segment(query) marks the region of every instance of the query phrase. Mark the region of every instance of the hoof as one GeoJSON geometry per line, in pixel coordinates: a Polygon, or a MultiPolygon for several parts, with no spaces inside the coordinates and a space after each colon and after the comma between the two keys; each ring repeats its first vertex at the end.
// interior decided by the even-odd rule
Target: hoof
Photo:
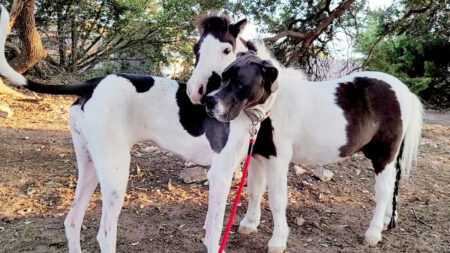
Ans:
{"type": "Polygon", "coordinates": [[[379,241],[378,239],[374,238],[367,238],[366,236],[365,241],[370,247],[376,247],[379,241]]]}
{"type": "Polygon", "coordinates": [[[380,238],[376,236],[366,236],[365,238],[365,242],[371,247],[376,247],[379,241],[381,241],[381,238],[380,238]]]}
{"type": "Polygon", "coordinates": [[[278,247],[272,247],[274,248],[269,248],[268,251],[268,253],[283,253],[285,249],[286,248],[278,247]]]}
{"type": "Polygon", "coordinates": [[[239,226],[238,231],[238,233],[244,235],[248,235],[254,232],[257,232],[257,229],[252,229],[247,227],[239,226]]]}
{"type": "Polygon", "coordinates": [[[372,247],[375,247],[378,243],[382,239],[381,232],[377,232],[379,231],[374,229],[370,229],[366,231],[365,236],[365,240],[368,245],[372,247]]]}

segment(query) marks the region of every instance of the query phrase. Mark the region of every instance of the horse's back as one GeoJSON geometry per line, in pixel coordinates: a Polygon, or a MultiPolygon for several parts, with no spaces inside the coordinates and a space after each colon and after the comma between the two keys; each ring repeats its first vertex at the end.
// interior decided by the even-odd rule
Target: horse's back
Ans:
{"type": "Polygon", "coordinates": [[[410,118],[413,95],[401,81],[390,75],[378,72],[358,72],[339,79],[307,84],[302,88],[293,88],[302,90],[301,98],[291,102],[296,105],[299,116],[291,116],[297,118],[298,126],[301,130],[297,132],[297,139],[301,140],[302,145],[295,145],[294,160],[312,162],[316,161],[319,163],[349,156],[356,152],[361,151],[374,162],[375,167],[381,168],[394,159],[410,118]],[[337,148],[336,153],[328,148],[337,148]]]}

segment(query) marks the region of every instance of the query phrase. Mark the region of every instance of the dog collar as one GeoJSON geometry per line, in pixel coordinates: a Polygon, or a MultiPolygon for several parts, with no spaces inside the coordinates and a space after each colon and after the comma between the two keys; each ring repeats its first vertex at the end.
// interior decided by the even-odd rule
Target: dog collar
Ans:
{"type": "MultiPolygon", "coordinates": [[[[246,114],[252,122],[260,123],[268,117],[269,117],[272,106],[276,97],[276,92],[272,92],[272,93],[269,97],[263,104],[259,104],[254,106],[250,108],[244,109],[244,110],[246,114]]],[[[274,85],[279,85],[276,83],[274,83],[274,85]]]]}
{"type": "Polygon", "coordinates": [[[257,110],[251,110],[254,108],[250,108],[247,110],[246,108],[245,112],[246,114],[253,123],[260,123],[266,119],[266,118],[270,116],[270,110],[266,111],[265,113],[261,111],[257,110]]]}

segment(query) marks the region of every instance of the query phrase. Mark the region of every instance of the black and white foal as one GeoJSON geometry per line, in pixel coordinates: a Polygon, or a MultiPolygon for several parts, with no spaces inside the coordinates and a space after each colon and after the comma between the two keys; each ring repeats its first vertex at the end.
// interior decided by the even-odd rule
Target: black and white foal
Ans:
{"type": "MultiPolygon", "coordinates": [[[[375,72],[360,72],[335,80],[320,82],[308,82],[301,72],[291,68],[284,68],[274,59],[262,44],[257,44],[255,48],[258,56],[265,60],[271,60],[279,72],[278,80],[279,90],[271,96],[276,97],[269,117],[260,125],[270,130],[260,131],[257,140],[263,137],[265,152],[253,159],[249,169],[248,182],[249,204],[246,214],[240,224],[239,233],[246,234],[256,231],[260,221],[260,205],[262,197],[267,185],[269,193],[269,206],[273,215],[274,231],[269,243],[269,252],[284,252],[289,231],[286,219],[287,197],[287,173],[290,162],[309,164],[322,164],[338,161],[359,151],[371,160],[376,174],[375,191],[377,202],[373,218],[365,234],[366,241],[373,246],[380,242],[383,228],[392,227],[397,219],[396,204],[397,191],[400,175],[407,176],[417,155],[422,123],[422,105],[416,96],[398,79],[385,73],[375,72]]],[[[245,49],[244,42],[235,39],[230,41],[230,35],[235,29],[230,29],[228,17],[215,17],[204,19],[200,28],[202,35],[195,48],[196,58],[196,67],[188,84],[189,97],[193,103],[207,102],[208,108],[217,119],[224,121],[233,119],[232,106],[241,100],[238,93],[231,99],[224,99],[219,96],[220,91],[204,96],[208,79],[223,72],[230,62],[236,59],[236,54],[245,49]]],[[[223,223],[225,206],[234,167],[227,167],[220,170],[212,168],[208,173],[208,177],[220,181],[210,184],[209,208],[205,225],[206,237],[204,242],[210,253],[216,251],[223,223]]]]}

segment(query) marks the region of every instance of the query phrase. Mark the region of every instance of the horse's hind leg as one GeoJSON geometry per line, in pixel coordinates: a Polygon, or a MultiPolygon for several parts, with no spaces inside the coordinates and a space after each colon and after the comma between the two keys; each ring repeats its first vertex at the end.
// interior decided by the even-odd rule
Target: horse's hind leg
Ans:
{"type": "MultiPolygon", "coordinates": [[[[388,202],[385,213],[383,224],[383,231],[385,231],[389,229],[389,225],[391,221],[393,207],[392,200],[391,198],[391,201],[388,202]]],[[[395,222],[397,219],[397,210],[395,213],[395,222]]],[[[396,198],[394,195],[393,198],[396,198]]]]}
{"type": "Polygon", "coordinates": [[[395,228],[396,223],[398,219],[398,214],[397,205],[398,201],[397,200],[399,183],[401,175],[399,166],[398,162],[397,160],[396,167],[396,176],[395,180],[393,193],[391,201],[388,202],[387,207],[385,212],[384,221],[383,231],[395,228]]]}
{"type": "Polygon", "coordinates": [[[106,137],[90,145],[91,155],[98,172],[102,198],[102,214],[99,231],[98,230],[97,238],[102,252],[116,252],[117,228],[118,219],[123,205],[129,173],[130,157],[130,147],[127,143],[120,141],[120,137],[116,135],[116,138],[106,137]]]}
{"type": "Polygon", "coordinates": [[[90,198],[98,183],[96,172],[86,145],[87,144],[82,135],[73,123],[71,129],[72,138],[77,160],[78,174],[78,180],[75,195],[72,206],[64,221],[66,237],[67,236],[69,252],[74,253],[81,253],[80,238],[80,231],[87,206],[88,206],[90,198]]]}
{"type": "Polygon", "coordinates": [[[395,163],[396,171],[395,176],[395,180],[392,198],[392,201],[389,202],[385,212],[384,223],[384,225],[383,230],[387,230],[390,229],[395,228],[396,223],[398,218],[397,203],[397,199],[399,186],[399,182],[401,179],[401,168],[400,159],[403,155],[403,147],[404,143],[402,141],[395,163]]]}
{"type": "Polygon", "coordinates": [[[395,166],[395,161],[393,161],[386,165],[382,171],[377,174],[376,179],[375,187],[376,201],[376,206],[374,214],[369,227],[365,234],[365,239],[367,243],[371,246],[375,246],[381,239],[381,233],[383,229],[385,218],[386,211],[389,209],[389,205],[392,204],[392,200],[393,196],[396,173],[395,166]]]}

